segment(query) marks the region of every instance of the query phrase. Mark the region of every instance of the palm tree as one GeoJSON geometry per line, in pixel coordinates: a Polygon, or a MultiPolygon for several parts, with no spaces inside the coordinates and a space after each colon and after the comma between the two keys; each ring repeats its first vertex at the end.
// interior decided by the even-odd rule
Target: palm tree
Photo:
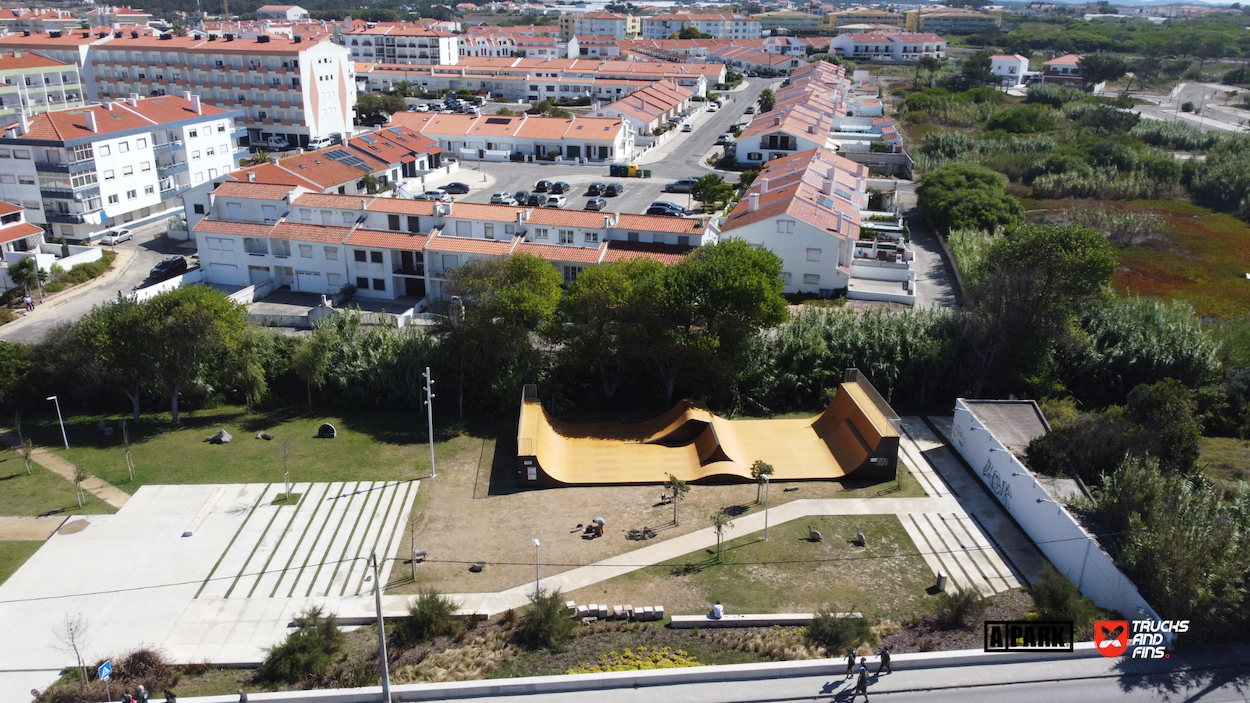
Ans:
{"type": "Polygon", "coordinates": [[[270,155],[264,149],[258,149],[253,155],[244,158],[240,160],[240,167],[249,167],[261,165],[270,162],[270,155]]]}
{"type": "Polygon", "coordinates": [[[772,110],[776,104],[776,97],[774,91],[770,88],[765,88],[760,94],[758,100],[761,112],[767,112],[772,110]]]}
{"type": "Polygon", "coordinates": [[[47,271],[37,266],[34,257],[26,257],[9,267],[10,278],[18,285],[24,288],[28,293],[33,289],[38,289],[40,302],[43,302],[42,284],[47,281],[48,275],[47,271]]]}

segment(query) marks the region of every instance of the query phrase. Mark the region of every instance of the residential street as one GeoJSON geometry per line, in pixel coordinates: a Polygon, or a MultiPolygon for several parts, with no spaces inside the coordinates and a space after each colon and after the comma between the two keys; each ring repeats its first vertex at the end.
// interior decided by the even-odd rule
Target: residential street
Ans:
{"type": "Polygon", "coordinates": [[[1140,105],[1132,110],[1149,119],[1181,122],[1195,126],[1205,131],[1243,131],[1250,122],[1250,111],[1232,106],[1241,96],[1227,96],[1228,91],[1241,91],[1230,86],[1198,83],[1181,83],[1168,94],[1160,97],[1146,98],[1159,100],[1158,105],[1140,105]],[[1185,113],[1178,108],[1186,102],[1192,102],[1201,109],[1200,114],[1185,113]]]}

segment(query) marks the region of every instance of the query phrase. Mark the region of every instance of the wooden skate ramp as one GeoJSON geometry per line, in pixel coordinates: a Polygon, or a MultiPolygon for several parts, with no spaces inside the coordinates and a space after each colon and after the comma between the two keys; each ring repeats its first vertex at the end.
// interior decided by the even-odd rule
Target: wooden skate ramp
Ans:
{"type": "Polygon", "coordinates": [[[758,459],[774,466],[773,481],[840,479],[852,474],[873,479],[892,479],[897,459],[898,434],[893,414],[864,380],[842,383],[832,403],[819,416],[797,419],[727,420],[685,400],[655,419],[639,423],[569,423],[550,419],[539,401],[527,397],[522,401],[518,443],[518,469],[520,485],[663,484],[671,474],[687,482],[710,483],[751,482],[750,467],[758,459]]]}

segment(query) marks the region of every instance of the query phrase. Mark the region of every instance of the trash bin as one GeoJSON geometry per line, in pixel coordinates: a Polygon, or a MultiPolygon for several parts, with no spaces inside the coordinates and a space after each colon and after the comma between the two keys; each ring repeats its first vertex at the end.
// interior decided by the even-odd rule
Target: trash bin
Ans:
{"type": "Polygon", "coordinates": [[[638,166],[631,163],[628,167],[627,176],[633,178],[638,176],[638,166]]]}
{"type": "Polygon", "coordinates": [[[610,177],[618,177],[619,173],[618,164],[609,164],[609,173],[610,177]]]}
{"type": "Polygon", "coordinates": [[[651,169],[642,169],[642,177],[645,178],[649,178],[653,175],[651,169]]]}

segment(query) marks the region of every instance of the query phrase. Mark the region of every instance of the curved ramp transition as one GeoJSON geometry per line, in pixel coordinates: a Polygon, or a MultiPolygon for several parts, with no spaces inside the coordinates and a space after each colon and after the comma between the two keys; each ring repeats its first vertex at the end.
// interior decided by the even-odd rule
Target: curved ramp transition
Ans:
{"type": "Polygon", "coordinates": [[[829,407],[813,418],[728,420],[685,400],[664,414],[642,423],[571,423],[550,419],[539,401],[526,397],[522,399],[518,440],[518,479],[522,486],[594,485],[599,484],[663,484],[670,474],[691,483],[751,483],[750,466],[758,459],[774,466],[773,481],[841,479],[851,475],[868,480],[892,480],[896,474],[899,421],[873,388],[855,374],[855,379],[842,383],[829,407]]]}

